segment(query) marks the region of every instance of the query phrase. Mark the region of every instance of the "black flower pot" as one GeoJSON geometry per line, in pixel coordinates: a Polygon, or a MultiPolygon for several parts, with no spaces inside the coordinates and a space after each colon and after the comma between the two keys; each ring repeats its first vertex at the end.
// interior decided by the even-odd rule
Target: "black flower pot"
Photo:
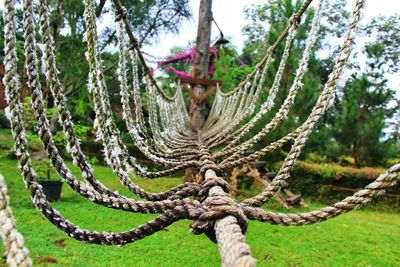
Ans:
{"type": "Polygon", "coordinates": [[[58,201],[60,198],[63,183],[60,181],[49,181],[41,180],[43,181],[39,181],[39,183],[42,187],[47,200],[50,202],[58,201]]]}

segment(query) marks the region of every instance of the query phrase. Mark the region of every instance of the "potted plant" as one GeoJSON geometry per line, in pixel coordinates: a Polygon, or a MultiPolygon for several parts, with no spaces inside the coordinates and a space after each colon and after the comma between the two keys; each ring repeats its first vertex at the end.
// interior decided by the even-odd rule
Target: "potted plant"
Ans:
{"type": "Polygon", "coordinates": [[[50,164],[49,160],[45,159],[42,159],[37,161],[37,168],[38,182],[42,187],[42,188],[47,200],[51,202],[59,200],[61,195],[62,187],[63,182],[62,182],[58,176],[52,173],[50,164]]]}

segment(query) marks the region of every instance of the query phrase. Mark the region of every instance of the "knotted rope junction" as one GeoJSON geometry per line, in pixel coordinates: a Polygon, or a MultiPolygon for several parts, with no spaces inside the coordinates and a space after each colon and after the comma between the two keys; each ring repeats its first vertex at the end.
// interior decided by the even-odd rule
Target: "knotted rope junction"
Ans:
{"type": "MultiPolygon", "coordinates": [[[[96,115],[94,127],[99,141],[103,143],[104,157],[123,185],[143,200],[136,200],[112,191],[97,179],[81,148],[79,140],[74,133],[72,117],[67,107],[63,86],[60,81],[56,64],[55,49],[49,26],[49,12],[45,0],[38,2],[40,25],[39,36],[43,46],[42,59],[38,61],[33,4],[33,0],[24,0],[23,15],[25,72],[32,97],[32,106],[38,126],[38,134],[44,145],[49,158],[56,171],[71,188],[89,201],[108,207],[129,212],[154,213],[162,214],[148,223],[124,232],[114,232],[101,233],[79,228],[56,211],[46,199],[36,177],[27,148],[22,105],[19,95],[19,80],[17,69],[15,0],[6,0],[4,12],[5,54],[5,73],[4,82],[11,115],[11,126],[22,175],[34,204],[50,222],[73,238],[90,243],[120,245],[136,241],[154,233],[181,219],[191,219],[191,231],[196,234],[205,233],[218,244],[223,266],[255,266],[255,259],[251,257],[249,248],[244,239],[249,219],[287,226],[294,226],[317,223],[332,218],[368,203],[399,179],[400,164],[396,164],[359,192],[333,205],[311,212],[296,214],[282,214],[260,209],[286,182],[294,165],[316,124],[333,102],[335,89],[350,53],[364,4],[364,0],[357,0],[343,42],[340,52],[329,78],[307,120],[293,132],[249,155],[243,156],[245,152],[281,124],[285,119],[301,87],[304,75],[307,71],[309,58],[318,32],[322,1],[318,1],[305,49],[286,99],[273,118],[260,132],[246,140],[246,134],[273,108],[290,51],[290,47],[303,14],[312,1],[306,0],[288,22],[286,28],[255,68],[237,87],[226,93],[217,88],[215,99],[209,116],[201,131],[191,129],[180,83],[176,85],[176,92],[172,97],[166,94],[151,75],[138,46],[137,41],[128,23],[126,12],[118,0],[113,0],[118,34],[118,46],[119,52],[118,77],[123,115],[129,133],[138,149],[150,160],[161,167],[162,171],[149,171],[129,154],[113,118],[99,50],[94,1],[84,0],[85,8],[84,16],[86,27],[87,59],[89,67],[88,89],[91,93],[96,115]],[[239,203],[230,195],[230,189],[223,177],[227,170],[263,156],[292,141],[292,147],[276,177],[262,193],[239,203]],[[49,128],[40,82],[42,74],[46,77],[67,142],[67,149],[87,183],[83,182],[74,176],[58,152],[49,128]],[[204,180],[200,183],[185,183],[164,192],[149,192],[141,188],[129,177],[130,172],[150,179],[169,175],[189,167],[198,169],[204,180]],[[267,77],[267,72],[279,45],[285,41],[285,48],[275,77],[267,77]],[[274,79],[267,100],[256,110],[263,83],[268,78],[274,79]],[[146,93],[146,103],[143,102],[143,89],[146,93]],[[139,67],[143,70],[143,75],[139,77],[139,67]],[[144,108],[148,111],[148,117],[144,117],[144,108]]],[[[22,256],[11,249],[7,250],[12,262],[31,264],[22,243],[6,234],[6,242],[17,241],[22,256]]]]}

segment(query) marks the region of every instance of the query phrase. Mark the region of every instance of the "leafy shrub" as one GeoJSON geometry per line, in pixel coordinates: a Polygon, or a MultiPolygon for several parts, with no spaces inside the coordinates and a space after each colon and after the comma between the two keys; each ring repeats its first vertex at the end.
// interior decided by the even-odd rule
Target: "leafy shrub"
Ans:
{"type": "Polygon", "coordinates": [[[306,161],[308,162],[319,163],[323,163],[328,161],[327,158],[327,156],[318,154],[313,152],[311,152],[306,155],[306,161]]]}
{"type": "Polygon", "coordinates": [[[86,139],[88,137],[88,133],[91,128],[91,127],[79,124],[75,124],[73,127],[74,132],[76,137],[80,139],[86,139]]]}
{"type": "MultiPolygon", "coordinates": [[[[336,164],[324,163],[320,164],[301,161],[297,161],[294,167],[288,182],[290,187],[293,191],[300,192],[305,195],[315,195],[320,193],[319,189],[321,185],[331,185],[355,189],[362,188],[373,180],[377,178],[380,174],[385,172],[385,168],[374,168],[368,167],[360,168],[356,168],[345,166],[341,166],[336,164]]],[[[278,170],[282,163],[274,164],[274,170],[278,170]]]]}
{"type": "Polygon", "coordinates": [[[88,158],[88,162],[92,165],[95,165],[100,163],[100,160],[95,156],[90,157],[88,158]]]}
{"type": "Polygon", "coordinates": [[[61,179],[60,178],[56,172],[51,169],[53,168],[50,162],[47,158],[42,158],[44,159],[37,160],[33,162],[37,176],[39,180],[55,181],[59,181],[61,179]]]}

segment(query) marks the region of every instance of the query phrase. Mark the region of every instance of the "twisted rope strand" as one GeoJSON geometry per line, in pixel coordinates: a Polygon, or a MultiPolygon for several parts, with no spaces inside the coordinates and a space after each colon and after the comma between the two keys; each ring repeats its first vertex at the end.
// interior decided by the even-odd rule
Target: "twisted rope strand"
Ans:
{"type": "Polygon", "coordinates": [[[263,192],[256,196],[245,200],[241,202],[253,206],[260,206],[263,204],[277,192],[285,182],[286,179],[290,176],[290,172],[301,152],[319,118],[324,114],[331,105],[333,100],[336,87],[338,81],[349,57],[356,33],[357,27],[361,18],[361,13],[365,3],[365,0],[358,0],[355,5],[351,21],[343,42],[341,50],[331,73],[318,100],[306,122],[302,125],[301,130],[277,175],[269,186],[263,192]]]}
{"type": "MultiPolygon", "coordinates": [[[[157,85],[149,73],[136,41],[129,27],[124,9],[117,0],[113,0],[116,10],[118,27],[118,46],[120,53],[118,72],[124,118],[132,138],[139,149],[153,162],[170,167],[166,170],[155,172],[146,171],[128,152],[120,137],[120,133],[112,117],[112,113],[99,52],[93,0],[84,0],[89,69],[89,87],[93,92],[93,100],[97,116],[95,126],[98,137],[103,142],[105,158],[121,181],[131,192],[150,201],[136,201],[117,194],[97,181],[81,150],[79,140],[75,137],[70,113],[67,109],[62,86],[58,78],[53,41],[49,31],[48,12],[45,1],[40,1],[40,31],[45,47],[43,55],[44,67],[56,105],[60,112],[60,119],[74,162],[81,170],[90,187],[74,177],[60,156],[51,135],[43,101],[36,57],[35,28],[32,0],[25,0],[24,5],[25,64],[28,80],[28,86],[32,91],[32,105],[38,125],[39,135],[54,167],[71,188],[90,201],[112,208],[126,211],[146,213],[163,213],[159,217],[139,227],[120,233],[101,233],[81,229],[67,220],[50,205],[36,179],[27,147],[22,107],[19,96],[18,86],[15,25],[15,0],[6,0],[4,17],[5,47],[5,71],[4,82],[11,115],[11,125],[19,166],[33,203],[51,223],[75,239],[92,243],[112,245],[120,245],[138,240],[154,233],[181,219],[192,219],[191,229],[194,234],[204,233],[218,243],[223,266],[255,266],[255,261],[250,255],[250,250],[244,239],[249,219],[284,225],[301,225],[314,223],[329,219],[366,204],[381,194],[399,178],[400,163],[395,165],[362,190],[339,202],[319,210],[298,214],[287,214],[275,213],[256,208],[264,203],[283,185],[317,121],[325,113],[332,101],[335,87],[349,55],[364,1],[358,0],[338,60],[314,108],[305,123],[289,134],[246,157],[239,157],[246,147],[262,135],[257,135],[248,142],[238,145],[241,138],[271,107],[276,95],[291,43],[301,16],[312,0],[307,0],[289,21],[287,27],[252,73],[230,93],[224,93],[218,88],[210,115],[201,131],[194,131],[189,126],[189,119],[180,85],[173,96],[166,95],[157,85]],[[259,195],[238,204],[230,193],[229,184],[219,175],[230,168],[258,158],[293,140],[294,144],[277,176],[266,190],[259,195]],[[203,179],[202,183],[184,183],[166,192],[152,193],[143,190],[130,180],[128,172],[132,171],[147,178],[151,178],[174,173],[188,167],[198,168],[203,179]],[[288,36],[283,58],[266,102],[261,107],[261,111],[242,127],[236,129],[239,124],[254,113],[267,69],[277,46],[288,36]],[[148,119],[144,119],[139,80],[136,61],[141,61],[146,82],[148,119]],[[131,96],[127,80],[127,51],[132,62],[133,94],[135,120],[131,117],[133,113],[129,104],[131,96]],[[211,149],[227,140],[232,142],[221,152],[213,154],[211,149]],[[124,35],[125,30],[130,38],[130,47],[126,49],[124,35]],[[215,159],[230,155],[218,165],[215,159]],[[182,199],[188,196],[197,196],[199,200],[182,199]]],[[[263,130],[263,136],[279,125],[286,115],[299,89],[317,32],[321,1],[319,1],[302,59],[299,64],[293,84],[283,105],[274,119],[263,130]]]]}
{"type": "MultiPolygon", "coordinates": [[[[68,221],[55,210],[54,210],[46,199],[40,186],[36,180],[36,175],[32,167],[29,153],[26,148],[26,139],[21,104],[19,100],[18,87],[18,76],[16,66],[17,59],[16,52],[15,17],[15,0],[7,0],[5,3],[5,11],[4,15],[5,27],[5,59],[6,59],[4,79],[7,99],[10,107],[11,119],[11,127],[16,146],[16,152],[20,165],[21,172],[33,202],[36,206],[49,221],[73,238],[91,243],[108,244],[124,244],[135,241],[162,229],[177,220],[183,218],[197,218],[204,208],[194,206],[187,204],[183,207],[178,205],[174,205],[162,215],[156,219],[136,228],[126,232],[116,233],[101,233],[83,230],[68,221]]],[[[30,3],[27,1],[23,7],[28,10],[30,3]]]]}
{"type": "MultiPolygon", "coordinates": [[[[310,32],[306,41],[306,46],[304,50],[302,58],[299,63],[294,81],[284,102],[272,120],[262,130],[249,140],[239,146],[229,150],[233,145],[237,144],[244,135],[248,133],[251,128],[273,107],[275,98],[277,94],[285,65],[285,61],[282,60],[276,75],[267,100],[261,107],[260,112],[250,120],[248,124],[244,125],[242,130],[240,130],[240,134],[235,137],[228,146],[225,147],[226,152],[215,155],[216,158],[237,151],[231,156],[226,161],[238,159],[239,155],[244,151],[245,151],[264,137],[271,131],[280,125],[286,118],[298,92],[302,86],[302,80],[308,68],[308,63],[319,29],[320,12],[322,3],[322,1],[318,1],[314,15],[310,32]]],[[[291,43],[291,33],[289,32],[287,43],[291,43]]],[[[284,57],[288,52],[289,48],[285,48],[284,57]]]]}
{"type": "MultiPolygon", "coordinates": [[[[33,89],[32,99],[33,109],[35,111],[39,129],[39,134],[53,163],[59,174],[75,189],[81,191],[79,188],[87,188],[73,176],[60,157],[49,130],[49,123],[47,119],[38,80],[37,63],[35,52],[35,37],[32,7],[32,1],[27,1],[24,21],[25,25],[26,54],[28,83],[33,89]]],[[[54,54],[51,36],[48,30],[48,13],[45,1],[43,1],[40,6],[41,14],[41,30],[46,46],[46,52],[44,53],[46,60],[47,76],[51,82],[49,87],[51,87],[60,111],[61,119],[64,129],[68,138],[67,140],[69,149],[72,153],[75,165],[80,167],[83,175],[90,183],[97,192],[118,198],[125,198],[102,185],[95,177],[91,166],[87,163],[81,150],[80,145],[73,132],[71,117],[69,112],[66,108],[65,97],[59,89],[61,85],[58,78],[54,58],[54,54]]],[[[125,185],[134,193],[139,196],[149,200],[161,200],[166,199],[174,195],[178,192],[180,197],[187,196],[198,191],[198,185],[194,184],[189,184],[181,185],[168,191],[159,193],[153,193],[147,192],[136,185],[130,180],[123,180],[122,176],[122,183],[125,185]]],[[[171,169],[166,171],[146,174],[150,175],[162,175],[170,173],[171,169]]],[[[171,170],[174,172],[177,168],[171,170]]]]}
{"type": "Polygon", "coordinates": [[[341,201],[329,206],[311,212],[296,214],[291,214],[275,213],[252,207],[243,205],[242,207],[244,212],[248,218],[273,224],[277,224],[285,226],[298,226],[311,224],[327,220],[333,218],[357,208],[364,206],[371,202],[375,198],[384,194],[385,190],[396,185],[396,180],[400,180],[400,163],[398,163],[389,168],[385,173],[380,175],[376,180],[369,184],[363,189],[357,192],[352,196],[348,197],[341,201]]]}

